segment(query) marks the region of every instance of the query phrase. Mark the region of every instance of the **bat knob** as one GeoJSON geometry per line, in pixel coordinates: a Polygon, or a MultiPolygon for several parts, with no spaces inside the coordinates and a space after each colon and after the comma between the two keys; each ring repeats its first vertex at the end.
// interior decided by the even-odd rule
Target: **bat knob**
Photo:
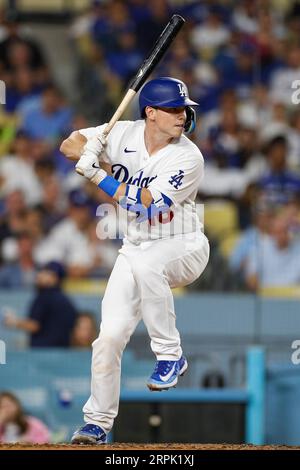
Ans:
{"type": "Polygon", "coordinates": [[[79,168],[75,168],[76,172],[80,175],[83,176],[83,173],[81,169],[79,168]]]}

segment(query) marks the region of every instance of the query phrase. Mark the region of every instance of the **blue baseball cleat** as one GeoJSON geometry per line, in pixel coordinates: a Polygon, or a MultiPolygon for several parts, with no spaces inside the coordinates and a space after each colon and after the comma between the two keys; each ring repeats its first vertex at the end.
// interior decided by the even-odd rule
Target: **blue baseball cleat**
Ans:
{"type": "Polygon", "coordinates": [[[95,445],[104,444],[107,442],[107,438],[106,434],[101,427],[93,424],[86,424],[77,430],[73,434],[71,441],[72,444],[76,444],[95,445]]]}
{"type": "Polygon", "coordinates": [[[162,360],[156,362],[155,370],[149,379],[147,383],[148,388],[152,391],[156,391],[167,390],[172,387],[176,386],[178,381],[178,377],[184,374],[188,367],[188,363],[185,357],[183,356],[177,361],[167,361],[162,360]]]}

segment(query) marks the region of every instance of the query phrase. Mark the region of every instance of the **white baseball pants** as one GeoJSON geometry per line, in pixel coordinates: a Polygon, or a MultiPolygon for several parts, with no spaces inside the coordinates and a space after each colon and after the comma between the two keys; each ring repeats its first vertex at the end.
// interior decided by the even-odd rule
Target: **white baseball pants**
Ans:
{"type": "Polygon", "coordinates": [[[176,327],[176,319],[171,288],[188,285],[198,278],[205,268],[209,257],[209,242],[203,233],[178,236],[168,239],[145,242],[137,246],[126,241],[122,247],[108,282],[102,304],[102,319],[99,336],[93,344],[91,391],[91,396],[83,408],[85,422],[101,426],[105,432],[109,432],[118,413],[120,390],[121,362],[122,354],[126,345],[140,320],[143,319],[151,340],[151,347],[158,360],[178,360],[182,354],[179,332],[176,327]]]}

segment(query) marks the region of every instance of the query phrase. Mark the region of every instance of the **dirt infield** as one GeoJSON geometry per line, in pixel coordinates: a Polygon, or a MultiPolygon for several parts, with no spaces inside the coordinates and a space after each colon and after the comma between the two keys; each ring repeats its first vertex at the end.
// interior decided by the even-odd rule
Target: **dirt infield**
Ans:
{"type": "Polygon", "coordinates": [[[241,444],[236,445],[228,444],[180,444],[176,443],[156,444],[146,444],[124,443],[115,443],[110,445],[88,446],[83,445],[79,446],[67,444],[58,444],[36,445],[14,444],[0,445],[0,450],[45,450],[49,451],[54,450],[95,450],[99,451],[104,450],[108,451],[137,450],[164,450],[166,451],[173,450],[235,450],[247,451],[252,450],[256,451],[259,450],[300,450],[300,446],[268,445],[260,446],[241,444]]]}

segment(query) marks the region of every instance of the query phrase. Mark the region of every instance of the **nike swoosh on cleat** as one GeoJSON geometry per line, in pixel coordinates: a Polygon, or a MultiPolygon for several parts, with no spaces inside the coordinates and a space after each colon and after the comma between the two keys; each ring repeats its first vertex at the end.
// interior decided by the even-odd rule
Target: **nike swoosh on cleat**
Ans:
{"type": "Polygon", "coordinates": [[[132,153],[137,151],[135,150],[129,150],[128,151],[127,146],[124,150],[125,153],[132,153]]]}
{"type": "Polygon", "coordinates": [[[175,371],[176,363],[175,363],[172,368],[166,376],[163,376],[159,375],[160,379],[164,382],[166,382],[170,379],[174,372],[175,371]]]}
{"type": "Polygon", "coordinates": [[[95,165],[95,162],[94,164],[93,162],[92,167],[96,169],[100,169],[100,167],[95,165]]]}

